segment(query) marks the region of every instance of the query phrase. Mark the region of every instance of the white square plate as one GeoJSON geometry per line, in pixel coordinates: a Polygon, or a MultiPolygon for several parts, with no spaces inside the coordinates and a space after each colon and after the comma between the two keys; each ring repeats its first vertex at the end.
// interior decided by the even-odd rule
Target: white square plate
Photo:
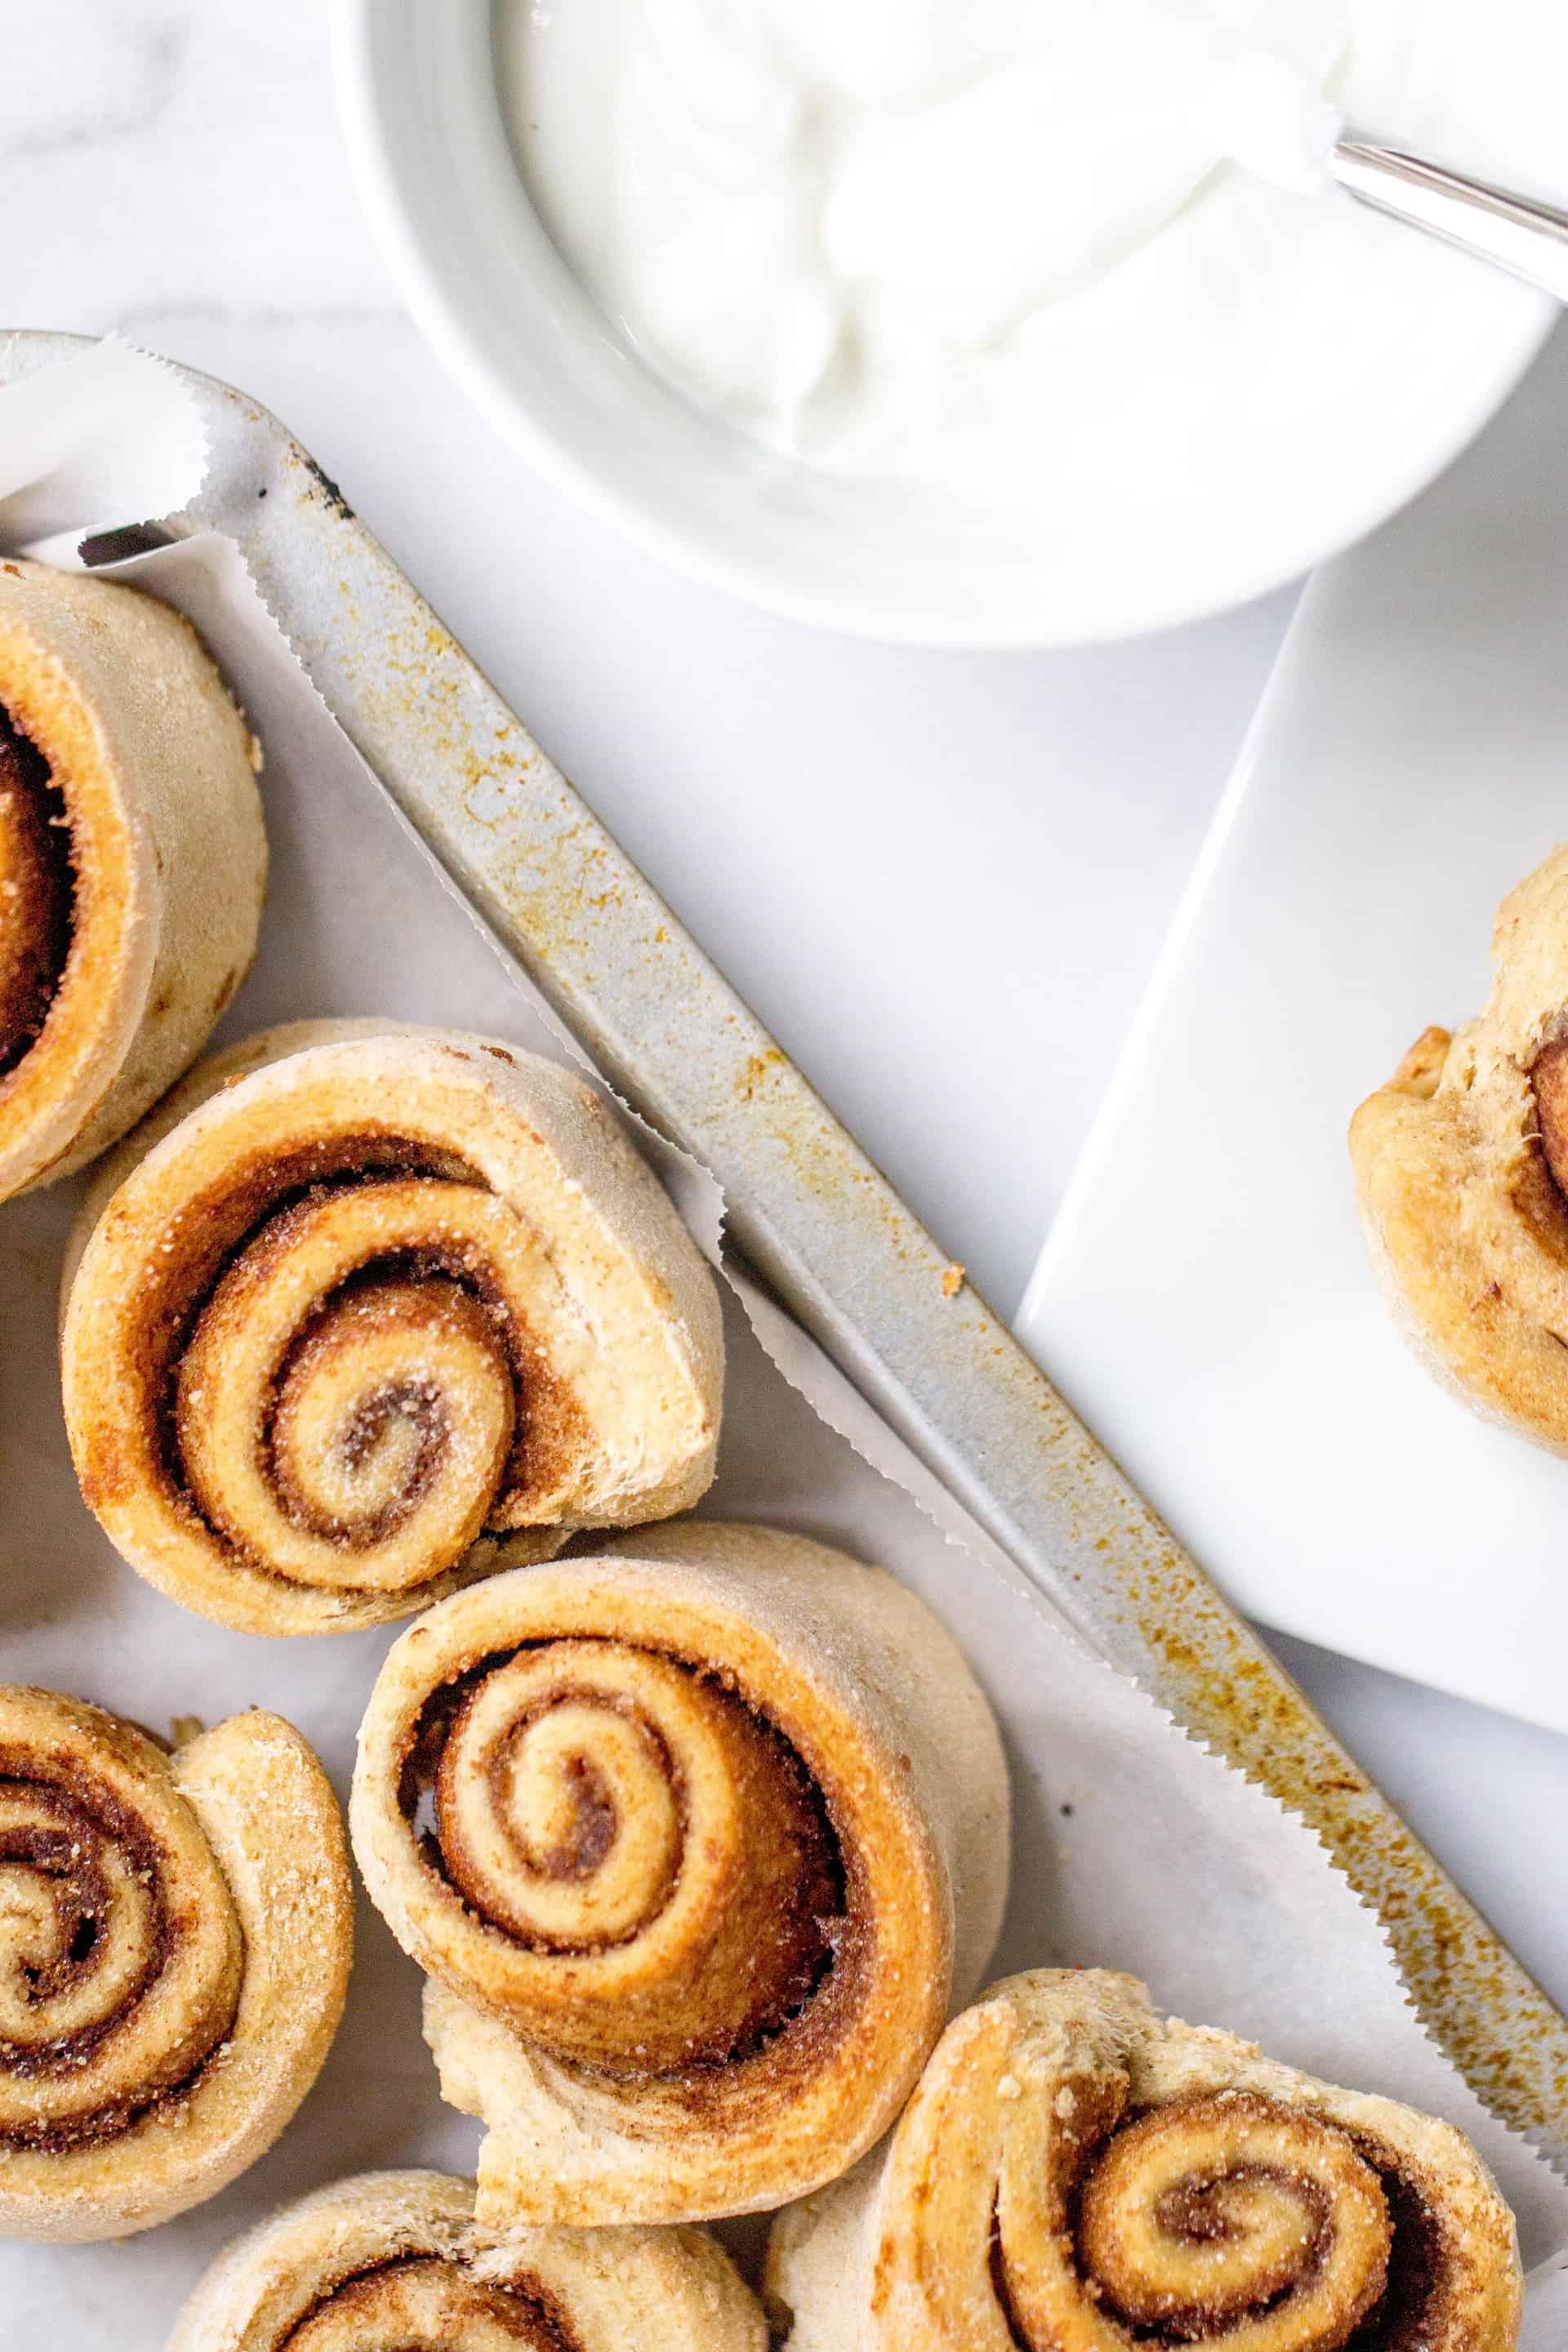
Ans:
{"type": "Polygon", "coordinates": [[[1477,1420],[1431,1383],[1394,1334],[1361,1247],[1344,1137],[1351,1113],[1429,1022],[1452,1026],[1481,1007],[1494,904],[1568,829],[1568,331],[1562,332],[1489,434],[1420,501],[1310,584],[1020,1314],[1019,1331],[1078,1410],[1194,1553],[1248,1613],[1284,1630],[1565,1730],[1568,1724],[1568,1465],[1477,1420]]]}

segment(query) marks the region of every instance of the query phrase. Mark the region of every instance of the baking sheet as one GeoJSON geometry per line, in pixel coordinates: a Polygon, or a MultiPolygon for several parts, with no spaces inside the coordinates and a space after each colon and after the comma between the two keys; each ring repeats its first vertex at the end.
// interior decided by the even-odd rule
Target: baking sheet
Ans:
{"type": "Polygon", "coordinates": [[[1351,1114],[1430,1022],[1456,1027],[1484,1003],[1494,905],[1568,830],[1568,330],[1561,330],[1525,386],[1481,441],[1415,506],[1312,583],[1018,1319],[1040,1363],[1239,1608],[1269,1625],[1566,1731],[1568,1464],[1478,1418],[1436,1386],[1401,1342],[1373,1281],[1360,1234],[1344,1135],[1351,1114]]]}
{"type": "MultiPolygon", "coordinates": [[[[246,393],[180,367],[177,383],[198,410],[212,459],[182,529],[218,532],[237,546],[329,709],[447,875],[542,992],[578,1045],[639,1110],[728,1186],[730,1228],[796,1318],[1082,1637],[1240,1770],[1303,1817],[1385,1926],[1416,2007],[1475,2090],[1568,2172],[1568,2023],[1298,1692],[1279,1663],[1178,1544],[971,1284],[951,1290],[950,1257],[905,1202],[306,450],[246,393]]],[[[0,331],[0,381],[17,383],[85,348],[82,338],[0,331]]]]}
{"type": "MultiPolygon", "coordinates": [[[[1524,2145],[1492,2121],[1427,2040],[1405,2001],[1380,1930],[1300,1824],[1173,1729],[1153,1704],[1085,1651],[798,1330],[742,1282],[730,1299],[731,1375],[720,1480],[707,1508],[799,1526],[881,1561],[931,1599],[966,1645],[1002,1718],[1014,1769],[1016,1848],[1014,1898],[996,1967],[1095,1960],[1133,1969],[1178,2012],[1255,2034],[1281,2057],[1447,2114],[1476,2137],[1519,2211],[1528,2260],[1552,2264],[1568,2247],[1568,2194],[1524,2145]]],[[[274,860],[260,961],[223,1026],[226,1035],[316,1013],[364,1013],[479,1028],[562,1058],[566,1052],[523,979],[500,954],[372,781],[267,623],[232,548],[206,538],[138,559],[128,575],[179,602],[204,629],[268,748],[264,787],[274,860]]],[[[0,1328],[0,1484],[9,1538],[0,1558],[0,1672],[88,1694],[155,1726],[193,1711],[210,1721],[249,1703],[275,1706],[303,1728],[345,1790],[358,1712],[395,1629],[312,1641],[267,1642],[234,1633],[178,1612],[119,1562],[79,1501],[60,1422],[54,1351],[55,1285],[77,1183],[0,1211],[0,1272],[8,1308],[0,1328]]],[[[0,2324],[5,2343],[154,2352],[183,2294],[220,2244],[281,2200],[359,2167],[422,2161],[471,2170],[478,2127],[441,2108],[417,2026],[417,1973],[365,1906],[346,2021],[320,2084],[279,2146],[222,2197],[163,2229],[111,2246],[0,2248],[0,2324]]],[[[666,1151],[660,1163],[705,1239],[712,1240],[710,1188],[666,1151]]],[[[1545,2273],[1531,2319],[1548,2329],[1545,2273]]]]}

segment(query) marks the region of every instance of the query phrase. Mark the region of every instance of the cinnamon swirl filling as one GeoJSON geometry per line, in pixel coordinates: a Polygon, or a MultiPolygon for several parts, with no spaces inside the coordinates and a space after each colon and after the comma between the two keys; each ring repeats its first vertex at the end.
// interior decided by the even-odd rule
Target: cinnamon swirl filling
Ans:
{"type": "Polygon", "coordinates": [[[168,2352],[767,2352],[767,2332],[761,2309],[717,2244],[703,2231],[612,2228],[597,2231],[533,2229],[509,2240],[476,2225],[472,2183],[428,2172],[401,2171],[345,2179],[289,2205],[229,2248],[197,2286],[174,2329],[168,2352]]]}
{"type": "Polygon", "coordinates": [[[711,1475],[722,1361],[711,1276],[664,1196],[583,1082],[506,1049],[436,1034],[321,1024],[252,1041],[195,1075],[186,1095],[131,1144],[86,1238],[64,1318],[67,1423],[85,1497],[133,1565],[206,1614],[259,1632],[305,1632],[396,1616],[489,1568],[550,1557],[576,1524],[660,1515],[695,1498],[711,1475]]]}
{"type": "MultiPolygon", "coordinates": [[[[359,1174],[351,1167],[282,1205],[233,1254],[205,1299],[174,1365],[170,1427],[178,1475],[205,1520],[268,1574],[301,1584],[397,1591],[438,1576],[462,1558],[488,1524],[517,1524],[549,1494],[551,1452],[566,1439],[570,1402],[536,1378],[516,1280],[509,1285],[509,1220],[504,1206],[480,1187],[422,1174],[359,1174]]],[[[415,1154],[399,1138],[367,1147],[405,1167],[415,1154]]]]}
{"type": "Polygon", "coordinates": [[[632,2079],[747,2058],[799,2015],[846,1943],[844,1865],[822,1794],[785,1738],[740,1696],[679,1661],[617,1642],[566,1639],[529,1647],[485,1665],[432,1698],[402,1789],[406,1811],[432,1798],[425,1855],[460,1895],[477,1929],[469,1951],[476,1990],[505,2006],[542,2048],[607,2074],[632,2079]],[[548,1965],[619,1952],[637,1963],[637,1982],[624,1973],[614,2000],[585,2001],[578,1972],[548,1965]]]}
{"type": "Polygon", "coordinates": [[[485,2227],[680,2222],[778,2205],[835,2179],[888,2130],[935,2040],[957,1981],[971,1981],[999,1921],[1008,1855],[1005,1765],[984,1698],[940,1620],[887,1574],[791,1532],[689,1519],[642,1531],[601,1552],[496,1577],[444,1599],[402,1636],[383,1664],[361,1727],[350,1827],[369,1893],[401,1944],[428,1973],[424,2021],[447,2100],[485,2120],[477,2212],[485,2227]]]}
{"type": "Polygon", "coordinates": [[[205,1730],[190,1721],[169,1748],[132,1724],[64,1693],[0,1685],[0,2236],[75,2241],[117,2238],[154,2225],[217,2193],[274,2142],[319,2074],[342,2011],[352,1951],[352,1894],[342,1824],[331,1788],[306,1741],[280,1717],[251,1709],[205,1730]]]}
{"type": "Polygon", "coordinates": [[[160,599],[92,574],[11,560],[0,565],[0,1200],[57,1179],[96,1159],[129,1131],[189,1066],[247,971],[255,950],[267,867],[255,742],[190,623],[160,599]]]}
{"type": "Polygon", "coordinates": [[[784,2350],[855,2345],[858,2352],[1513,2352],[1522,2300],[1512,2220],[1476,2153],[1454,2128],[1388,2100],[1346,2092],[1269,2062],[1235,2036],[1161,2018],[1134,1980],[1106,1971],[1041,1970],[1005,1980],[949,2026],[879,2166],[775,2223],[769,2256],[769,2290],[792,2326],[784,2350]]]}
{"type": "Polygon", "coordinates": [[[1377,2176],[1343,2131],[1249,2093],[1178,2101],[1149,2112],[1113,2135],[1099,2150],[1081,2185],[1076,2236],[1078,2266],[1101,2305],[1136,2336],[1174,2344],[1215,2342],[1251,2352],[1337,2352],[1384,2294],[1393,2238],[1391,2216],[1377,2176]]]}
{"type": "Polygon", "coordinates": [[[1371,1267],[1394,1309],[1398,1328],[1432,1375],[1493,1422],[1501,1421],[1552,1452],[1568,1455],[1568,849],[1559,846],[1500,903],[1494,926],[1492,985],[1481,1013],[1455,1030],[1429,1027],[1352,1118],[1349,1143],[1371,1267]]]}
{"type": "Polygon", "coordinates": [[[170,1783],[127,1742],[84,1754],[69,1714],[43,1694],[4,1694],[6,1738],[0,1742],[0,2146],[58,2148],[116,2137],[162,2096],[188,2085],[232,2025],[237,2004],[244,1942],[225,1881],[198,1826],[170,1783]],[[35,1731],[34,1742],[19,1744],[19,1730],[35,1731]]]}
{"type": "Polygon", "coordinates": [[[1535,1107],[1542,1152],[1561,1202],[1568,1214],[1568,1034],[1557,1036],[1543,1046],[1530,1068],[1530,1086],[1535,1107]]]}
{"type": "Polygon", "coordinates": [[[321,2296],[278,2343],[278,2352],[583,2352],[582,2342],[551,2296],[523,2274],[500,2284],[476,2278],[469,2268],[458,2261],[414,2256],[390,2263],[343,2281],[321,2296]]]}
{"type": "Polygon", "coordinates": [[[42,1032],[70,950],[74,884],[68,824],[63,797],[53,782],[47,760],[0,709],[0,1081],[23,1059],[42,1032]]]}

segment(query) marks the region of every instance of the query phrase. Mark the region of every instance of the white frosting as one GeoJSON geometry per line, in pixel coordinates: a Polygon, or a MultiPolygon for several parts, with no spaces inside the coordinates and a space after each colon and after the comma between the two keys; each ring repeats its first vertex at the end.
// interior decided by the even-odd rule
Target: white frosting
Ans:
{"type": "Polygon", "coordinates": [[[1238,419],[1309,414],[1352,339],[1394,335],[1400,304],[1430,304],[1430,260],[1409,261],[1412,234],[1365,214],[1329,183],[1325,166],[1343,106],[1370,126],[1482,166],[1512,156],[1518,180],[1556,148],[1531,88],[1562,81],[1568,45],[1550,0],[502,0],[502,87],[525,176],[554,236],[602,304],[656,367],[707,406],[773,446],[827,468],[1041,502],[1064,471],[1135,497],[1170,489],[1238,419]]]}

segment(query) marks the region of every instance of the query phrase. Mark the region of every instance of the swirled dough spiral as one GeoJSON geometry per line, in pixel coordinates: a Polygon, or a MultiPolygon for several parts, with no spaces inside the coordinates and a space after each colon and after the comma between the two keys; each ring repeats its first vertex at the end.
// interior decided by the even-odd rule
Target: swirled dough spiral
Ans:
{"type": "Polygon", "coordinates": [[[63,1324],[63,1385],[68,1428],[84,1496],[121,1553],[150,1580],[184,1604],[242,1630],[279,1633],[334,1630],[397,1616],[492,1568],[551,1556],[576,1527],[633,1524],[687,1507],[711,1479],[723,1382],[720,1312],[712,1276],[660,1188],[587,1083],[510,1047],[446,1033],[342,1023],[301,1024],[255,1038],[200,1068],[110,1162],[80,1220],[63,1324]]]}
{"type": "Polygon", "coordinates": [[[121,1137],[189,1064],[248,968],[255,948],[267,868],[251,739],[190,624],[156,599],[118,584],[29,562],[0,562],[0,1199],[80,1166],[121,1137]]]}
{"type": "Polygon", "coordinates": [[[57,2240],[116,2237],[165,2220],[221,2189],[275,2140],[318,2074],[341,2016],[351,1954],[352,1906],[345,1843],[334,1798],[311,1751],[288,1723],[258,1711],[234,1717],[167,1755],[138,1728],[78,1699],[24,1686],[0,1686],[0,2233],[57,2240]]]}
{"type": "Polygon", "coordinates": [[[1232,2035],[1161,2019],[1136,1981],[1107,1971],[1038,1971],[1003,1981],[950,2025],[892,2138],[849,2179],[779,2217],[770,2242],[767,2286],[793,2352],[1129,2352],[1164,2346],[1253,2352],[1511,2352],[1519,2328],[1522,2290],[1512,2218],[1477,2153],[1455,2128],[1385,2099],[1339,2090],[1267,2060],[1232,2035]]]}
{"type": "Polygon", "coordinates": [[[56,994],[69,950],[73,890],[67,832],[47,761],[25,736],[16,731],[0,708],[0,1073],[9,1075],[35,1046],[56,994]]]}
{"type": "Polygon", "coordinates": [[[761,2307],[712,2240],[697,2229],[523,2230],[501,2243],[474,2224],[474,2191],[467,2181],[410,2170],[350,2178],[285,2209],[231,2247],[199,2284],[181,2315],[168,2352],[766,2352],[767,2331],[761,2307]]]}
{"type": "Polygon", "coordinates": [[[762,1528],[686,1523],[642,1532],[599,1555],[495,1579],[443,1602],[402,1636],[384,1665],[363,1724],[350,1825],[368,1889],[401,1943],[432,1976],[425,2015],[447,2099],[485,2120],[478,2211],[486,2225],[699,2220],[771,2205],[837,2176],[882,2134],[908,2094],[955,1997],[973,1988],[994,1939],[1006,1885],[1005,1773],[994,1722],[960,1653],[927,1608],[884,1574],[803,1538],[762,1528]]]}
{"type": "Polygon", "coordinates": [[[1428,1370],[1464,1402],[1555,1452],[1568,1454],[1568,848],[1559,848],[1501,903],[1494,928],[1494,982],[1484,1013],[1455,1034],[1430,1028],[1417,1040],[1390,1081],[1362,1104],[1351,1124],[1350,1145],[1368,1252],[1403,1333],[1428,1370]]]}

